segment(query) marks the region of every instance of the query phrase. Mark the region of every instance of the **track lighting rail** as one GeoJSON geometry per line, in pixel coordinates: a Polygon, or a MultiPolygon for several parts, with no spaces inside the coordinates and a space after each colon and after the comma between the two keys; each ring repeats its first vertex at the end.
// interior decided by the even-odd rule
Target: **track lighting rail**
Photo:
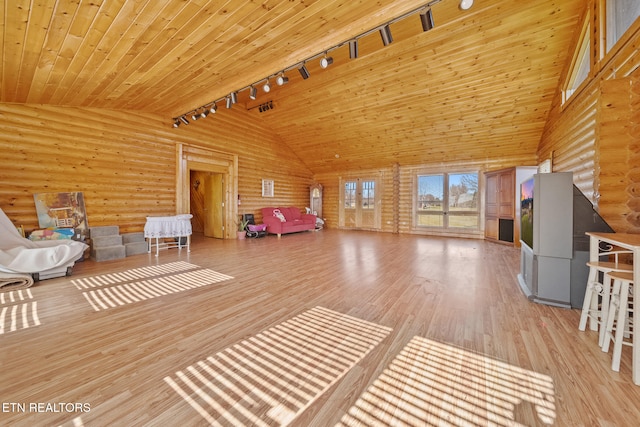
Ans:
{"type": "MultiPolygon", "coordinates": [[[[251,99],[256,99],[257,92],[256,87],[264,83],[263,92],[269,92],[271,88],[271,81],[275,81],[279,85],[287,84],[288,78],[285,74],[293,70],[298,69],[303,79],[307,79],[310,75],[305,65],[308,62],[321,58],[320,67],[326,68],[333,63],[333,58],[327,55],[331,52],[349,44],[351,60],[358,57],[357,40],[376,32],[380,33],[385,46],[393,41],[389,27],[390,25],[405,19],[420,12],[423,30],[428,31],[434,27],[433,19],[430,8],[444,0],[432,0],[424,5],[416,8],[378,26],[326,49],[303,60],[243,87],[223,97],[219,98],[177,117],[173,117],[173,127],[177,128],[181,124],[189,124],[187,117],[197,120],[206,117],[210,113],[216,113],[218,103],[224,101],[227,108],[231,108],[237,101],[238,92],[249,90],[251,99]]],[[[460,0],[460,9],[467,10],[473,4],[473,0],[460,0]]],[[[271,100],[259,106],[267,105],[271,108],[260,109],[260,113],[274,107],[271,100]]]]}

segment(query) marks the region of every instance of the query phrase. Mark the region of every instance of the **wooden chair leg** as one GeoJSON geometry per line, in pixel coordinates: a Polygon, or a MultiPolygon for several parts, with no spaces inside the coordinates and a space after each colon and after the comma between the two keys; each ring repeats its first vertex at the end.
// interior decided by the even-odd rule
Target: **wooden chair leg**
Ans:
{"type": "Polygon", "coordinates": [[[612,370],[618,372],[620,368],[621,353],[627,321],[629,298],[629,283],[625,282],[621,284],[620,292],[618,312],[616,323],[616,327],[612,360],[612,370]]]}
{"type": "Polygon", "coordinates": [[[620,310],[620,298],[621,280],[614,280],[610,298],[610,303],[606,322],[604,327],[605,331],[605,339],[601,346],[603,352],[608,352],[611,341],[614,339],[614,326],[617,314],[620,310]]]}
{"type": "Polygon", "coordinates": [[[613,289],[611,279],[607,273],[605,273],[602,282],[601,287],[602,297],[600,309],[600,324],[598,345],[602,347],[606,338],[606,330],[605,326],[608,318],[608,311],[609,313],[611,294],[613,289]]]}
{"type": "Polygon", "coordinates": [[[579,330],[582,331],[586,330],[587,320],[591,319],[590,324],[590,330],[596,330],[597,326],[594,322],[590,315],[597,307],[598,301],[597,288],[596,290],[597,280],[597,270],[593,268],[590,268],[584,300],[579,325],[579,330]]]}

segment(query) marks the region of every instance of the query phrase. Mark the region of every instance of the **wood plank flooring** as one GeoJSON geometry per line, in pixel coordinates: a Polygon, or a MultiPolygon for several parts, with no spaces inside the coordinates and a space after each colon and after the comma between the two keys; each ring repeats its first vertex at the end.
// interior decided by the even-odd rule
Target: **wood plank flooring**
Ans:
{"type": "Polygon", "coordinates": [[[336,426],[415,425],[634,426],[640,418],[640,388],[631,383],[630,349],[624,347],[620,373],[610,370],[610,355],[599,350],[595,331],[578,332],[579,311],[530,303],[516,284],[520,253],[513,247],[475,240],[330,230],[228,242],[194,235],[191,253],[171,249],[109,262],[78,262],[72,276],[41,281],[28,292],[5,294],[0,309],[5,312],[0,338],[0,425],[23,426],[156,426],[247,425],[336,426]]]}

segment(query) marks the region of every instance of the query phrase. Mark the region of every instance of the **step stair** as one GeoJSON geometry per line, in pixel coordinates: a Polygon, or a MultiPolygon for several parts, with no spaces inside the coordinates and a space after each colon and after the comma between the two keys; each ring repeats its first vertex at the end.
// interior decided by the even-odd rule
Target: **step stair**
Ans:
{"type": "Polygon", "coordinates": [[[97,262],[121,259],[126,257],[126,248],[120,235],[118,226],[101,226],[99,227],[90,227],[91,257],[97,262]]]}
{"type": "Polygon", "coordinates": [[[126,257],[139,254],[148,253],[148,244],[144,237],[144,232],[133,232],[131,233],[126,233],[122,234],[122,240],[125,247],[126,257]]]}
{"type": "Polygon", "coordinates": [[[108,236],[119,235],[119,226],[100,226],[98,227],[90,227],[90,236],[92,239],[98,237],[108,236]]]}

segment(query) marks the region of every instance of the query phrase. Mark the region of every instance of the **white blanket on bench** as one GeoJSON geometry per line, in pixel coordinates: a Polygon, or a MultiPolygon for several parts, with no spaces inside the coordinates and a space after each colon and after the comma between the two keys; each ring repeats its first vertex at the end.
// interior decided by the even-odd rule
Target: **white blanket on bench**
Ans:
{"type": "Polygon", "coordinates": [[[0,208],[0,272],[11,273],[45,273],[50,270],[72,266],[81,257],[88,246],[81,242],[70,240],[58,240],[32,241],[22,237],[14,225],[0,208]]]}

